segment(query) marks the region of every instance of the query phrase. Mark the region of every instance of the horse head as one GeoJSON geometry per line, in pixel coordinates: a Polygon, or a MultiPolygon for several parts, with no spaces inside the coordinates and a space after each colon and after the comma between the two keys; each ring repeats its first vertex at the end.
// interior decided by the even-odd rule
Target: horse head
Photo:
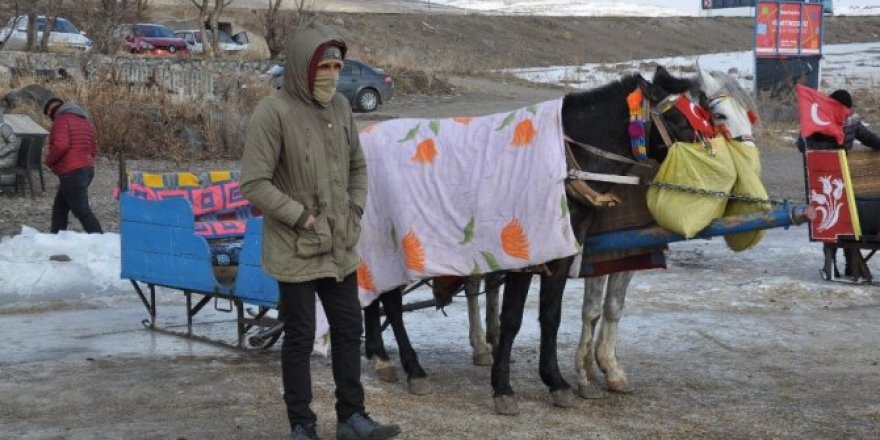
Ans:
{"type": "Polygon", "coordinates": [[[754,146],[753,126],[757,121],[757,113],[755,104],[751,97],[740,85],[735,78],[722,72],[701,70],[699,76],[702,90],[705,96],[703,105],[710,110],[714,124],[720,133],[729,139],[740,141],[754,146]]]}
{"type": "MultiPolygon", "coordinates": [[[[566,95],[563,102],[562,117],[564,131],[568,141],[569,168],[593,173],[610,174],[622,174],[638,161],[634,140],[643,135],[646,156],[660,162],[664,160],[669,147],[678,141],[691,142],[700,138],[686,113],[699,113],[701,109],[690,101],[687,92],[699,88],[695,81],[675,78],[660,66],[653,81],[649,81],[638,74],[627,75],[619,80],[598,88],[566,95]]],[[[589,185],[579,184],[580,188],[588,187],[594,197],[607,191],[611,183],[590,181],[589,185]]],[[[576,201],[598,204],[583,194],[572,194],[576,201]]],[[[615,200],[600,199],[601,204],[614,204],[615,200]]]]}

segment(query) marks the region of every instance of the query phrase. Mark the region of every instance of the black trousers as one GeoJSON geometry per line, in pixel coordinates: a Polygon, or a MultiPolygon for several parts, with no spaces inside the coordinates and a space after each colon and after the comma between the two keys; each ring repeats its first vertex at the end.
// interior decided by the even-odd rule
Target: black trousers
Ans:
{"type": "Polygon", "coordinates": [[[312,393],[310,369],[310,359],[314,344],[315,328],[315,292],[319,296],[329,323],[330,331],[332,371],[336,387],[336,409],[338,421],[346,421],[352,414],[364,411],[364,391],[360,379],[360,348],[363,325],[355,271],[338,283],[333,277],[300,283],[280,283],[279,314],[284,324],[284,336],[281,352],[281,361],[284,396],[291,428],[297,424],[306,425],[317,422],[316,414],[309,407],[312,400],[312,393]]]}
{"type": "Polygon", "coordinates": [[[69,212],[72,211],[74,215],[80,222],[87,233],[103,233],[100,223],[90,208],[88,198],[88,189],[94,177],[94,167],[84,167],[59,176],[60,184],[53,203],[50,232],[55,233],[67,229],[69,212]]]}

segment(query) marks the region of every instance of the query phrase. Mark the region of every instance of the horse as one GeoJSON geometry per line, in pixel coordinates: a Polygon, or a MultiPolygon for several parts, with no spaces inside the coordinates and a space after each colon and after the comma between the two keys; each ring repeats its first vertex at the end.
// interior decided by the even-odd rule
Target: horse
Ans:
{"type": "MultiPolygon", "coordinates": [[[[569,140],[573,165],[587,172],[610,174],[621,174],[631,166],[631,161],[619,159],[631,157],[630,140],[628,129],[629,113],[625,98],[636,89],[641,89],[653,107],[654,122],[649,130],[647,142],[647,155],[658,162],[665,160],[668,147],[677,141],[693,142],[700,137],[676,104],[679,100],[688,98],[681,94],[694,86],[691,82],[674,78],[663,67],[658,67],[652,84],[637,75],[630,75],[598,89],[567,95],[563,102],[563,126],[569,140]],[[668,91],[661,84],[681,89],[668,91]],[[586,145],[592,148],[577,148],[586,145]]],[[[544,384],[548,386],[554,405],[568,408],[574,404],[570,386],[560,374],[556,353],[556,339],[561,316],[562,296],[573,257],[547,262],[548,272],[540,275],[539,317],[541,333],[539,373],[544,384]]],[[[513,342],[522,322],[523,311],[532,275],[528,273],[507,273],[501,313],[501,330],[499,343],[495,350],[491,376],[491,382],[496,412],[503,415],[515,415],[520,411],[510,381],[509,363],[513,342]]],[[[571,221],[580,242],[583,241],[597,211],[596,207],[575,196],[569,198],[571,221]]],[[[597,192],[604,193],[611,186],[607,182],[594,185],[597,192]]]]}
{"type": "MultiPolygon", "coordinates": [[[[630,140],[627,130],[629,116],[625,96],[638,88],[642,89],[651,104],[656,105],[670,96],[670,92],[648,82],[638,75],[631,75],[606,87],[593,91],[574,93],[565,98],[567,104],[563,106],[563,123],[566,134],[571,138],[604,141],[603,137],[580,135],[584,130],[607,131],[609,110],[617,117],[620,127],[614,127],[607,139],[616,141],[617,153],[630,157],[629,146],[630,140]],[[611,103],[616,98],[619,102],[611,103]]],[[[418,394],[429,392],[424,369],[420,365],[406,333],[402,318],[402,287],[382,294],[379,298],[398,342],[401,362],[406,373],[410,392],[418,394]]],[[[471,278],[465,284],[471,327],[471,344],[474,348],[474,361],[479,365],[498,360],[498,356],[486,356],[486,339],[494,347],[493,351],[497,353],[498,342],[498,314],[492,310],[497,307],[497,282],[488,282],[487,316],[488,338],[483,335],[475,293],[478,289],[479,279],[471,278]]],[[[378,301],[365,308],[365,354],[382,380],[396,380],[393,364],[389,361],[381,337],[379,305],[378,301]]],[[[668,132],[677,138],[690,139],[695,135],[684,117],[676,111],[672,105],[666,105],[665,126],[668,132]]],[[[690,82],[679,82],[660,67],[654,78],[666,81],[667,87],[678,88],[683,90],[671,90],[678,93],[691,86],[690,82]]],[[[585,184],[580,196],[585,203],[587,198],[614,202],[613,198],[601,194],[585,184]]],[[[591,166],[584,169],[617,172],[630,165],[615,166],[615,162],[599,158],[595,162],[604,162],[604,167],[591,166]]],[[[649,133],[649,145],[659,145],[663,142],[659,131],[654,124],[649,133]]],[[[654,148],[651,153],[661,160],[665,153],[664,148],[654,148]]],[[[555,348],[555,329],[552,335],[553,344],[555,348]]],[[[555,271],[559,275],[563,275],[568,271],[555,271]]],[[[531,278],[531,274],[518,276],[531,278]]],[[[555,366],[555,353],[552,360],[555,366]]]]}
{"type": "MultiPolygon", "coordinates": [[[[598,385],[594,365],[605,375],[607,387],[612,392],[631,392],[630,385],[616,355],[617,329],[622,315],[626,293],[635,272],[623,271],[605,276],[585,279],[582,312],[582,329],[575,361],[578,379],[578,392],[581,397],[588,399],[604,397],[605,393],[598,385]],[[598,336],[595,331],[601,317],[598,336]]],[[[739,141],[750,147],[754,147],[753,125],[757,120],[756,106],[749,95],[731,76],[724,73],[701,70],[695,88],[691,88],[692,99],[700,101],[702,107],[707,108],[717,131],[730,139],[739,141]]]]}

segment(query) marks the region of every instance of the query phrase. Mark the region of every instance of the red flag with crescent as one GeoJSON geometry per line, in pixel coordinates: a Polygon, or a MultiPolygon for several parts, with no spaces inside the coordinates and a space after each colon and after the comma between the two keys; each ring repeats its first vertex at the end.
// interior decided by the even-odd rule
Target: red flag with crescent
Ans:
{"type": "Polygon", "coordinates": [[[837,143],[842,145],[844,141],[843,125],[850,114],[851,110],[834,99],[818,91],[802,85],[796,85],[796,91],[799,109],[800,131],[801,136],[806,137],[818,133],[827,135],[836,139],[837,143]]]}
{"type": "Polygon", "coordinates": [[[676,102],[676,108],[684,115],[695,132],[699,133],[708,138],[713,138],[716,134],[715,129],[710,121],[711,115],[706,110],[690,101],[683,93],[676,102]]]}

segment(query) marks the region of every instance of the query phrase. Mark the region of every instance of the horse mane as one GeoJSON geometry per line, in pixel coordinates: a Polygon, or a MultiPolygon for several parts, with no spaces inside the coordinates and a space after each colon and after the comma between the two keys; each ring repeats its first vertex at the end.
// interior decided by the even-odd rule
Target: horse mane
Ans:
{"type": "Polygon", "coordinates": [[[602,86],[584,91],[571,93],[564,96],[565,104],[573,106],[577,108],[586,108],[594,104],[608,102],[617,99],[625,99],[627,95],[637,87],[639,78],[642,76],[637,73],[632,73],[602,86]]]}
{"type": "Polygon", "coordinates": [[[757,106],[751,94],[745,90],[736,78],[726,73],[718,71],[707,71],[711,76],[722,84],[722,90],[726,92],[727,95],[739,102],[748,109],[755,113],[760,119],[757,106]]]}

